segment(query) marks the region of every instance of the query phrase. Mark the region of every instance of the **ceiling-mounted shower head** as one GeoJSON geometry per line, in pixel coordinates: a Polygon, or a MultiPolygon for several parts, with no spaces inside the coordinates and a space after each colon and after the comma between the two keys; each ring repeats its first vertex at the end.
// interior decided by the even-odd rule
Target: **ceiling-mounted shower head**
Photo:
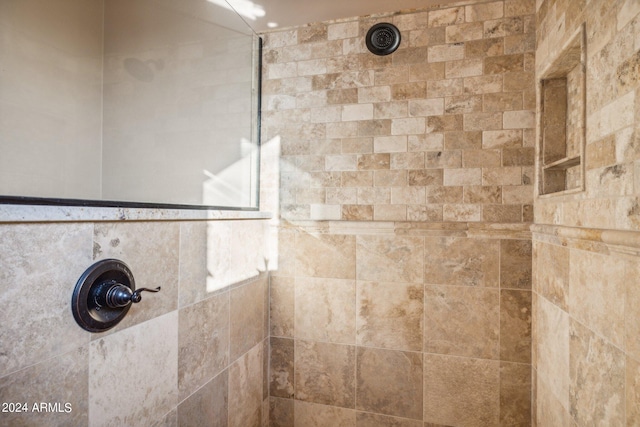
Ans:
{"type": "Polygon", "coordinates": [[[366,44],[368,49],[373,53],[381,56],[391,54],[400,46],[401,36],[397,27],[389,23],[379,23],[372,26],[367,33],[366,38],[366,44]]]}

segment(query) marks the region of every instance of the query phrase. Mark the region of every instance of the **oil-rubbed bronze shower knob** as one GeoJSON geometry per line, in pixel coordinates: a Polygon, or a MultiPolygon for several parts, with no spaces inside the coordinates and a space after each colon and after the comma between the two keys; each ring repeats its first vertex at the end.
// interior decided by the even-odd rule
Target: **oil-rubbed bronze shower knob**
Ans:
{"type": "Polygon", "coordinates": [[[140,302],[142,298],[140,294],[144,291],[153,292],[160,292],[161,286],[154,289],[142,288],[132,292],[131,288],[115,281],[108,281],[99,286],[94,288],[95,290],[91,297],[95,300],[97,306],[102,308],[106,307],[111,308],[122,308],[132,303],[136,303],[140,302]]]}
{"type": "Polygon", "coordinates": [[[78,281],[74,290],[72,298],[72,310],[75,320],[82,328],[91,332],[103,332],[113,327],[123,319],[133,303],[141,302],[141,295],[142,291],[159,292],[161,288],[150,289],[146,288],[135,289],[135,282],[130,269],[124,262],[114,259],[107,259],[95,263],[85,271],[78,281]]]}

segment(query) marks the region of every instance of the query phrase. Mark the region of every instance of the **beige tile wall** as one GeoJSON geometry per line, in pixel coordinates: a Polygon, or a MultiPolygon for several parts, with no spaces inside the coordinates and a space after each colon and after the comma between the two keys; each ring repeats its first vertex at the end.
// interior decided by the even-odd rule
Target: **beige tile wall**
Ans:
{"type": "Polygon", "coordinates": [[[494,425],[527,425],[530,419],[531,271],[531,244],[527,225],[440,223],[325,221],[282,225],[280,233],[281,258],[289,255],[295,259],[280,264],[283,268],[271,272],[270,347],[270,426],[342,425],[347,426],[396,426],[448,425],[463,426],[494,425]],[[504,267],[519,274],[502,274],[504,267]]]}
{"type": "Polygon", "coordinates": [[[586,229],[579,230],[549,226],[536,226],[534,237],[534,337],[533,360],[537,407],[533,417],[538,425],[560,425],[636,425],[640,420],[640,371],[638,371],[640,318],[637,309],[640,305],[640,293],[637,281],[640,265],[639,237],[637,232],[617,233],[618,238],[613,240],[600,230],[586,229]]]}
{"type": "Polygon", "coordinates": [[[280,214],[285,219],[344,220],[531,222],[532,216],[535,106],[534,67],[535,24],[534,0],[510,0],[470,4],[435,10],[322,23],[265,34],[262,131],[265,146],[280,139],[280,214]],[[395,23],[403,37],[398,51],[388,56],[376,56],[367,51],[363,37],[372,24],[383,21],[395,23]]]}
{"type": "Polygon", "coordinates": [[[453,7],[322,23],[265,34],[263,79],[263,148],[272,159],[279,150],[278,168],[265,167],[271,183],[263,195],[279,198],[278,264],[271,277],[271,325],[270,426],[338,425],[343,426],[528,425],[530,418],[531,245],[527,222],[532,221],[535,106],[534,64],[535,2],[526,0],[470,2],[453,7]],[[377,57],[367,51],[363,37],[372,24],[387,21],[398,25],[403,37],[399,50],[390,56],[377,57]]]}
{"type": "Polygon", "coordinates": [[[534,292],[533,367],[534,399],[533,424],[541,426],[554,425],[638,425],[640,421],[640,383],[638,333],[640,326],[638,287],[638,275],[640,263],[638,220],[640,121],[640,75],[638,69],[640,50],[640,3],[634,0],[561,1],[537,1],[537,38],[536,67],[538,74],[559,54],[559,50],[577,28],[584,23],[586,30],[586,101],[586,188],[584,192],[568,196],[539,198],[535,200],[535,222],[554,226],[534,225],[533,262],[534,292]]]}
{"type": "Polygon", "coordinates": [[[586,190],[573,195],[538,198],[535,203],[535,216],[538,223],[601,228],[637,230],[640,226],[640,212],[638,208],[640,145],[640,98],[638,70],[640,62],[639,18],[640,6],[636,0],[557,1],[537,1],[537,39],[536,62],[537,77],[559,55],[562,47],[583,22],[586,29],[586,101],[586,150],[584,162],[586,174],[586,190]]]}
{"type": "Polygon", "coordinates": [[[0,224],[0,301],[4,307],[0,330],[0,394],[2,402],[27,402],[30,408],[35,402],[71,403],[70,413],[1,413],[0,424],[51,426],[57,425],[98,426],[108,425],[217,426],[259,426],[267,419],[268,401],[268,279],[264,264],[264,223],[260,221],[131,222],[0,224]],[[70,305],[73,287],[83,271],[95,261],[111,257],[122,259],[131,267],[138,287],[163,286],[160,293],[147,296],[112,330],[99,334],[86,333],[73,320],[70,305]],[[215,254],[234,253],[232,241],[207,239],[208,228],[244,241],[244,258],[236,264],[221,265],[215,254]],[[217,275],[212,288],[210,278],[217,275]]]}

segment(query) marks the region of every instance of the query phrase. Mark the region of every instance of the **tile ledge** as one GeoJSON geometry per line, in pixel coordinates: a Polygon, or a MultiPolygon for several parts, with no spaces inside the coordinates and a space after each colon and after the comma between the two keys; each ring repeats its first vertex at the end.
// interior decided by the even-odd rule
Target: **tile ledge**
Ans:
{"type": "Polygon", "coordinates": [[[268,212],[256,211],[223,210],[177,209],[129,208],[105,207],[63,206],[27,205],[18,205],[2,204],[0,208],[0,223],[64,222],[90,222],[113,221],[169,221],[192,220],[220,220],[271,219],[272,215],[268,212]]]}
{"type": "Polygon", "coordinates": [[[280,226],[284,228],[296,228],[310,233],[327,234],[365,234],[388,235],[462,237],[520,239],[531,239],[530,223],[478,223],[456,222],[425,222],[403,221],[353,221],[349,220],[339,221],[314,221],[300,220],[298,221],[281,221],[280,226]]]}
{"type": "Polygon", "coordinates": [[[608,245],[610,249],[616,252],[636,252],[640,254],[640,231],[630,230],[626,230],[600,229],[584,227],[573,227],[560,225],[540,224],[532,224],[531,229],[532,233],[542,235],[548,235],[562,238],[591,241],[608,245]]]}

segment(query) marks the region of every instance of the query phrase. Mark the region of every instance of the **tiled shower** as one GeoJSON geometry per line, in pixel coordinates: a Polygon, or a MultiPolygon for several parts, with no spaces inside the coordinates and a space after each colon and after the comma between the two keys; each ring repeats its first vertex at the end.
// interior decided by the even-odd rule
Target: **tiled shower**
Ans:
{"type": "Polygon", "coordinates": [[[261,209],[274,217],[228,213],[216,219],[178,217],[159,211],[153,219],[126,210],[123,221],[88,208],[71,211],[71,220],[60,220],[54,208],[40,208],[38,221],[29,206],[17,211],[0,207],[0,299],[4,304],[0,324],[0,401],[61,403],[61,411],[0,414],[0,425],[281,426],[619,426],[640,426],[640,111],[640,3],[636,0],[506,0],[461,2],[428,9],[318,23],[263,33],[261,209]],[[93,335],[78,328],[68,310],[71,286],[92,261],[110,257],[126,259],[144,284],[162,283],[163,292],[150,297],[111,332],[93,335]],[[400,49],[386,57],[368,53],[363,36],[376,22],[393,22],[403,35],[400,49]],[[579,148],[565,160],[546,159],[557,116],[548,112],[556,105],[567,105],[566,145],[579,148]],[[545,99],[544,82],[565,79],[568,90],[545,99]],[[568,71],[583,70],[583,81],[568,71]]]}

